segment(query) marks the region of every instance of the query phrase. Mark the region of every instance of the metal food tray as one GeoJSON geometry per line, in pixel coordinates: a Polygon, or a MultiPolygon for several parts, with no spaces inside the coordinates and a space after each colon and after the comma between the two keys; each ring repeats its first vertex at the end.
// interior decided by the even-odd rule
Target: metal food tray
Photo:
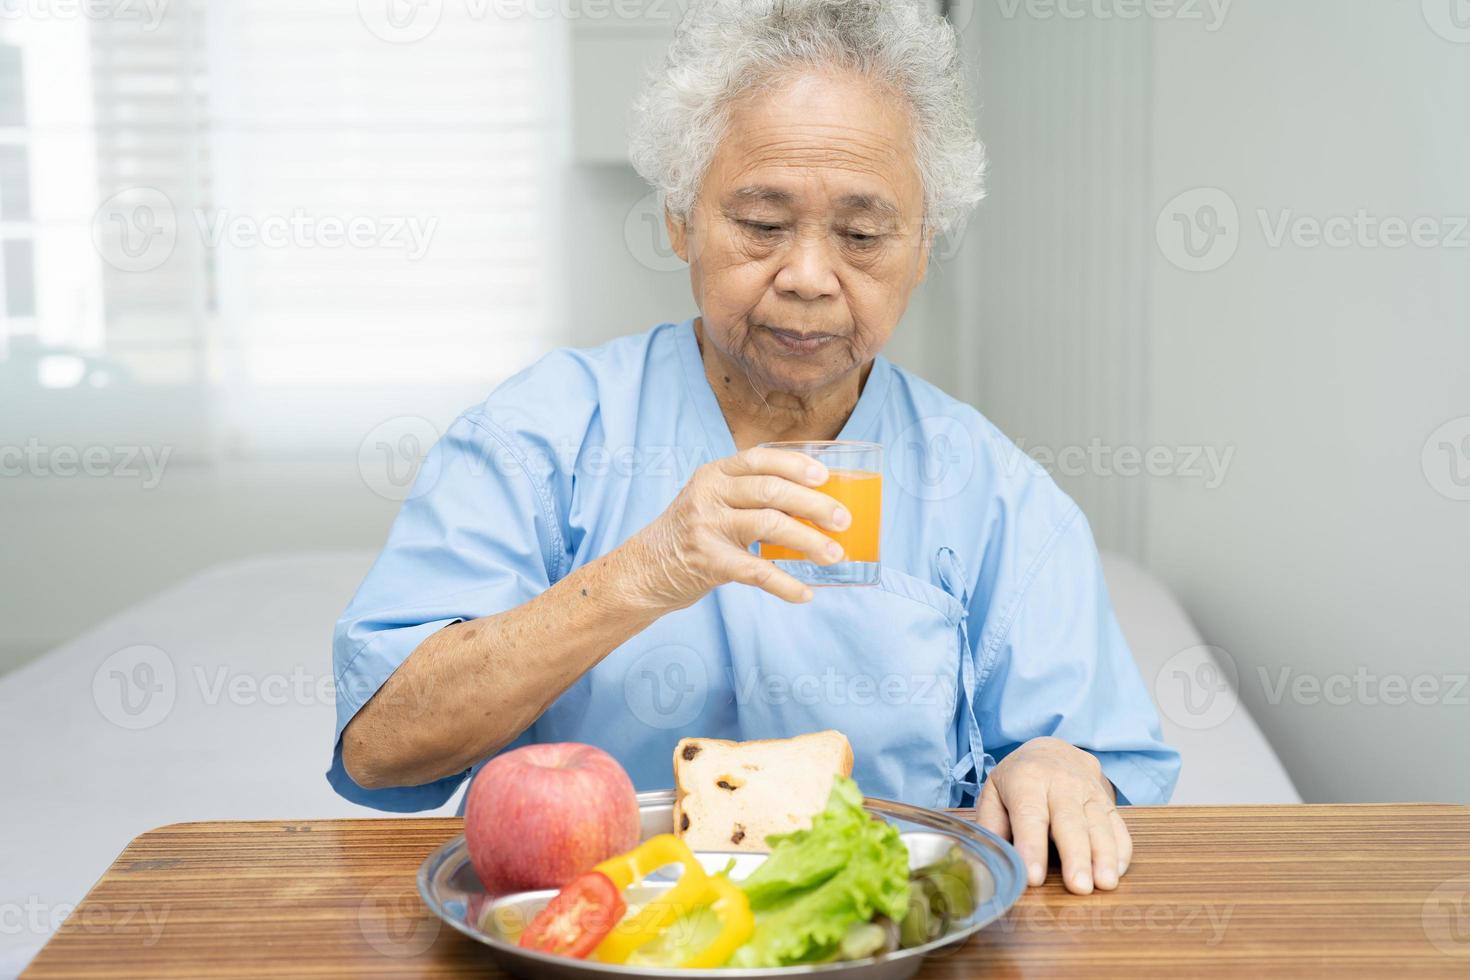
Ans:
{"type": "MultiPolygon", "coordinates": [[[[614,976],[745,978],[819,974],[828,977],[903,980],[916,974],[925,956],[963,943],[981,929],[1004,915],[1017,901],[1027,885],[1023,864],[1011,845],[987,830],[942,812],[869,797],[864,802],[865,810],[895,825],[908,849],[911,869],[936,860],[958,842],[971,865],[976,906],[971,916],[950,923],[948,931],[927,944],[861,960],[761,969],[688,969],[619,965],[546,954],[524,949],[515,944],[518,932],[556,893],[555,889],[514,893],[496,897],[487,895],[472,866],[463,834],[428,855],[417,876],[418,890],[426,905],[453,928],[490,948],[502,967],[518,976],[580,979],[614,976]]],[[[673,790],[640,793],[641,839],[672,831],[673,790]]],[[[765,854],[698,852],[697,856],[708,871],[722,870],[734,858],[733,880],[740,880],[764,860],[765,854]]],[[[651,879],[642,894],[673,886],[673,877],[664,883],[651,879]]]]}

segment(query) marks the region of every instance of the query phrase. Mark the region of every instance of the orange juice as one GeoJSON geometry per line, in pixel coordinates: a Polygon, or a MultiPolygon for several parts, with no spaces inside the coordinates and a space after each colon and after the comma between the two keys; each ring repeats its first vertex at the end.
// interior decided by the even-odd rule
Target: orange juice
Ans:
{"type": "MultiPolygon", "coordinates": [[[[858,470],[829,469],[829,480],[816,488],[843,504],[851,514],[852,520],[848,528],[842,531],[818,530],[837,541],[844,549],[843,561],[879,562],[882,473],[858,470]]],[[[811,560],[805,553],[783,546],[761,542],[760,556],[767,559],[806,561],[811,560]]],[[[801,520],[810,526],[812,522],[801,520]]]]}

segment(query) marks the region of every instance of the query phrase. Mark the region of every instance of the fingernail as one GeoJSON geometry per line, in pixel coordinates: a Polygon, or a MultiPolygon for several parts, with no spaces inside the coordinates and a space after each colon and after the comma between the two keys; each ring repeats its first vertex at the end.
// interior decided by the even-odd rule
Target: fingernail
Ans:
{"type": "Polygon", "coordinates": [[[814,484],[820,484],[826,481],[826,468],[819,464],[811,464],[807,470],[807,477],[808,481],[814,484]]]}
{"type": "Polygon", "coordinates": [[[811,601],[813,597],[813,591],[809,588],[805,588],[801,594],[801,602],[807,602],[811,601]]]}
{"type": "Polygon", "coordinates": [[[827,545],[826,550],[828,557],[834,560],[840,559],[843,554],[843,550],[840,544],[834,541],[827,545]]]}
{"type": "Polygon", "coordinates": [[[839,507],[834,510],[832,521],[834,528],[840,530],[845,529],[851,524],[851,517],[848,511],[844,507],[839,507]]]}
{"type": "Polygon", "coordinates": [[[1092,879],[1089,873],[1078,873],[1074,878],[1074,883],[1079,890],[1086,891],[1092,889],[1092,879]]]}
{"type": "Polygon", "coordinates": [[[1042,868],[1039,864],[1032,864],[1027,867],[1028,878],[1031,884],[1038,885],[1044,881],[1044,872],[1042,868]]]}

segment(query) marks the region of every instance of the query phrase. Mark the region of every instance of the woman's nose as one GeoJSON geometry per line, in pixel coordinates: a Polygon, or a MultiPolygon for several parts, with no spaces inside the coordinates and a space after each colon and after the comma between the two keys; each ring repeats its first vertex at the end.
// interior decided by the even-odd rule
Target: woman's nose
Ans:
{"type": "Polygon", "coordinates": [[[835,295],[839,288],[830,243],[822,236],[804,235],[797,237],[784,256],[782,265],[776,276],[775,285],[778,290],[795,294],[805,301],[835,295]]]}

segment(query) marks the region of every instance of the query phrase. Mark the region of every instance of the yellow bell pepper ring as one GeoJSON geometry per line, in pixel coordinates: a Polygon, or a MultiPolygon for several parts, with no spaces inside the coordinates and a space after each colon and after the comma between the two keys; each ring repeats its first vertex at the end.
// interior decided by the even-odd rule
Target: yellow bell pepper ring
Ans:
{"type": "Polygon", "coordinates": [[[703,875],[703,868],[688,847],[678,838],[672,834],[661,834],[650,838],[632,850],[611,858],[595,866],[592,870],[605,874],[620,890],[642,880],[654,871],[672,864],[682,864],[687,872],[692,869],[703,875]]]}
{"type": "Polygon", "coordinates": [[[710,908],[721,925],[721,930],[712,941],[701,950],[683,960],[679,965],[684,968],[713,968],[723,966],[740,946],[747,942],[755,929],[747,895],[722,873],[706,878],[708,892],[712,897],[710,908]]]}
{"type": "Polygon", "coordinates": [[[684,870],[675,886],[620,921],[594,952],[594,958],[606,963],[624,963],[635,950],[648,943],[681,917],[700,907],[709,906],[722,926],[714,940],[678,965],[685,967],[722,965],[753,932],[753,919],[745,893],[722,875],[709,876],[687,845],[670,833],[654,836],[631,851],[598,864],[592,869],[605,875],[622,891],[660,868],[678,863],[684,870]]]}

